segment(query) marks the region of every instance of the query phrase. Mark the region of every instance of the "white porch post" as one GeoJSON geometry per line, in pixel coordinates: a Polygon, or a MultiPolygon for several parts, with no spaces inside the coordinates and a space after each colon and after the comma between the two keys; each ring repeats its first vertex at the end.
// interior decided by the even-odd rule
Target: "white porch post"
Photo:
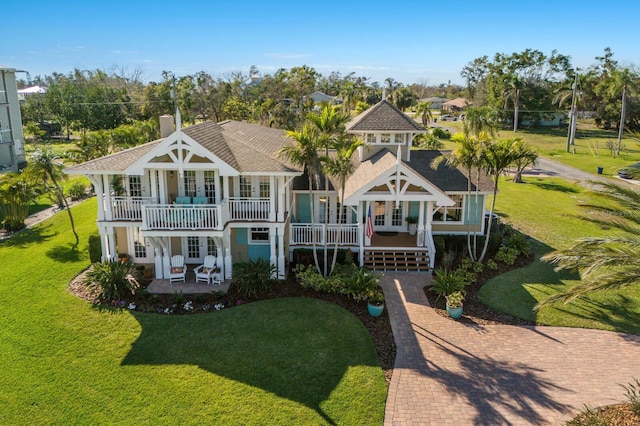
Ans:
{"type": "Polygon", "coordinates": [[[105,215],[104,219],[109,221],[113,219],[112,208],[111,194],[110,179],[110,175],[103,175],[104,199],[104,205],[105,215]]]}
{"type": "Polygon", "coordinates": [[[276,190],[276,186],[275,182],[276,182],[275,176],[269,176],[269,184],[270,188],[269,195],[269,222],[276,222],[276,199],[277,195],[276,190]]]}
{"type": "Polygon", "coordinates": [[[286,207],[285,202],[285,177],[277,177],[278,196],[277,217],[277,222],[283,222],[285,218],[286,207]]]}
{"type": "Polygon", "coordinates": [[[117,257],[115,235],[114,228],[110,226],[105,226],[105,238],[104,243],[106,246],[106,254],[104,251],[102,255],[105,255],[105,260],[110,259],[114,259],[117,257]]]}
{"type": "MultiPolygon", "coordinates": [[[[276,240],[276,236],[277,228],[271,228],[269,229],[270,251],[270,264],[276,268],[278,267],[277,263],[276,240]]],[[[273,278],[277,278],[278,274],[276,270],[274,277],[273,275],[273,278]]]]}
{"type": "Polygon", "coordinates": [[[359,265],[360,267],[364,266],[364,246],[365,232],[364,225],[362,221],[363,214],[362,209],[362,202],[358,202],[357,209],[358,236],[359,244],[359,265]]]}
{"type": "MultiPolygon", "coordinates": [[[[223,176],[222,187],[222,195],[224,199],[231,197],[232,191],[230,191],[229,182],[229,176],[223,176]]],[[[227,247],[226,243],[224,247],[227,247]]]]}
{"type": "Polygon", "coordinates": [[[94,190],[96,194],[97,205],[98,209],[97,213],[98,215],[98,221],[104,221],[104,213],[105,209],[104,200],[104,190],[103,183],[101,175],[88,175],[87,177],[91,182],[94,187],[94,190]]]}
{"type": "Polygon", "coordinates": [[[232,262],[231,249],[231,245],[230,232],[228,227],[223,236],[224,240],[224,251],[225,249],[224,267],[225,279],[232,279],[232,262]]]}
{"type": "Polygon", "coordinates": [[[162,264],[163,262],[162,269],[162,274],[163,272],[162,278],[169,279],[170,277],[170,255],[169,251],[170,241],[170,237],[161,237],[159,240],[162,246],[163,257],[162,264]]]}
{"type": "Polygon", "coordinates": [[[420,246],[424,246],[424,237],[425,227],[424,220],[425,222],[424,211],[425,203],[421,201],[419,203],[418,230],[417,235],[417,245],[420,246]]]}
{"type": "MultiPolygon", "coordinates": [[[[370,246],[371,244],[371,239],[366,236],[366,222],[369,218],[368,215],[371,203],[368,199],[365,204],[365,220],[364,225],[365,223],[365,232],[363,232],[364,240],[364,245],[366,246],[370,246]]],[[[372,215],[370,219],[372,222],[374,219],[374,215],[372,212],[372,215]]]]}
{"type": "MultiPolygon", "coordinates": [[[[157,177],[158,173],[157,170],[150,170],[150,180],[149,184],[150,190],[150,195],[154,200],[158,200],[158,181],[157,177]]],[[[158,201],[153,201],[156,202],[158,201]]]]}
{"type": "Polygon", "coordinates": [[[220,204],[221,198],[222,189],[220,185],[219,172],[220,171],[216,170],[214,171],[215,187],[215,194],[214,203],[216,204],[220,204]]]}
{"type": "Polygon", "coordinates": [[[224,251],[224,247],[223,238],[219,237],[213,237],[214,242],[216,246],[217,250],[216,265],[219,267],[223,277],[225,276],[224,257],[223,255],[224,251]]]}
{"type": "Polygon", "coordinates": [[[279,279],[285,279],[285,260],[284,249],[285,251],[284,236],[285,233],[284,230],[285,225],[277,229],[278,233],[278,245],[277,274],[279,279]]]}

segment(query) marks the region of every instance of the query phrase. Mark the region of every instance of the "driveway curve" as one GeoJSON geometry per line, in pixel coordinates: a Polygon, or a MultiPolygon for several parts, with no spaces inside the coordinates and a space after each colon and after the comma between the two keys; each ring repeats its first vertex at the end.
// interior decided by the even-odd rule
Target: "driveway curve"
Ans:
{"type": "Polygon", "coordinates": [[[585,406],[599,406],[624,401],[624,390],[618,385],[631,383],[640,373],[640,336],[597,330],[559,327],[492,325],[487,326],[463,324],[439,315],[429,306],[423,288],[430,281],[430,275],[422,273],[388,273],[379,281],[383,289],[397,347],[397,355],[386,406],[385,425],[550,425],[563,424],[585,406]]]}

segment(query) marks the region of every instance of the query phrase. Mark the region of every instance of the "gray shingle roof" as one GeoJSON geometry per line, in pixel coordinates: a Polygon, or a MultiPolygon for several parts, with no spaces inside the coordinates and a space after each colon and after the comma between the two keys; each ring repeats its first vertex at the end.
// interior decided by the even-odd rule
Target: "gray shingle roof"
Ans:
{"type": "Polygon", "coordinates": [[[351,133],[356,133],[370,131],[374,131],[423,132],[427,130],[424,127],[410,118],[386,100],[383,100],[360,114],[351,120],[346,126],[346,130],[351,133]]]}
{"type": "Polygon", "coordinates": [[[163,140],[157,140],[122,151],[102,157],[64,169],[67,174],[80,174],[103,173],[122,172],[132,165],[140,158],[157,146],[163,140]]]}
{"type": "MultiPolygon", "coordinates": [[[[411,161],[407,165],[417,173],[444,191],[467,191],[467,172],[462,167],[454,168],[446,165],[444,161],[439,164],[437,168],[434,168],[434,164],[437,158],[449,153],[449,151],[417,150],[411,150],[411,161]]],[[[478,188],[481,192],[487,192],[492,191],[494,186],[492,180],[488,175],[483,173],[480,177],[478,188]]],[[[472,184],[471,188],[474,192],[476,187],[472,184]]]]}
{"type": "MultiPolygon", "coordinates": [[[[300,169],[291,165],[284,159],[279,158],[278,153],[283,146],[294,142],[287,137],[285,131],[249,123],[232,121],[226,121],[221,123],[207,122],[187,127],[182,130],[184,134],[192,138],[210,152],[235,169],[242,173],[261,172],[289,172],[300,173],[300,169]]],[[[68,168],[66,172],[71,174],[121,172],[125,170],[162,142],[162,139],[68,168]]]]}

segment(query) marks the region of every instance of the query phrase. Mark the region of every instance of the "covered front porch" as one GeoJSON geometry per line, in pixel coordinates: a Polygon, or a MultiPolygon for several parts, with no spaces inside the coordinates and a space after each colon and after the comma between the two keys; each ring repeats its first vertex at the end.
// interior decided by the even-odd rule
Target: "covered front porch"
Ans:
{"type": "Polygon", "coordinates": [[[188,271],[185,282],[175,282],[171,283],[168,279],[154,279],[147,287],[147,291],[151,294],[172,294],[176,293],[181,294],[208,294],[214,292],[218,292],[227,293],[231,284],[231,280],[225,280],[218,284],[209,284],[202,282],[196,282],[195,277],[192,271],[188,271]]]}

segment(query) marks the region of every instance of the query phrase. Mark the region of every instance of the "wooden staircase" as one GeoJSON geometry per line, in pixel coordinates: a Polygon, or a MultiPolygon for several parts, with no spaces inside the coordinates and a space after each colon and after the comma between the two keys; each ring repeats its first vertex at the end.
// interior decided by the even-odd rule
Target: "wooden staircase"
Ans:
{"type": "Polygon", "coordinates": [[[373,249],[365,250],[364,255],[364,267],[374,271],[429,271],[429,253],[427,248],[412,248],[406,247],[397,249],[373,249]]]}

